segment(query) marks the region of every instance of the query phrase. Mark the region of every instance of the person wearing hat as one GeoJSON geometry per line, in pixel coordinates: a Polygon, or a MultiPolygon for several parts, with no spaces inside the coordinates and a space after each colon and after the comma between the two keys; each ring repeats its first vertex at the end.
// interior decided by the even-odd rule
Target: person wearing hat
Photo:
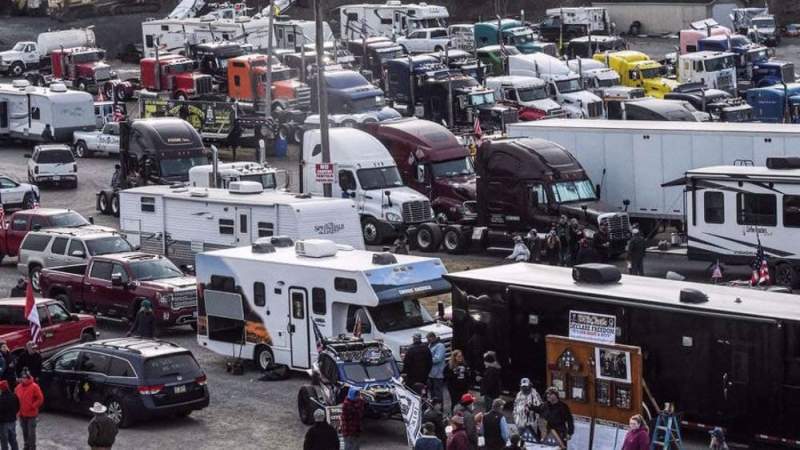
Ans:
{"type": "Polygon", "coordinates": [[[444,414],[442,412],[442,403],[437,401],[429,402],[423,399],[422,404],[422,419],[423,423],[431,423],[434,427],[433,434],[440,439],[443,445],[446,444],[446,426],[444,414]]]}
{"type": "Polygon", "coordinates": [[[307,432],[304,439],[303,450],[340,450],[340,442],[337,431],[326,421],[326,412],[322,409],[316,409],[313,415],[314,423],[307,432]]]}
{"type": "Polygon", "coordinates": [[[532,388],[530,379],[526,378],[522,378],[520,382],[520,389],[515,398],[513,408],[513,416],[514,422],[520,434],[532,437],[536,434],[537,415],[534,409],[542,404],[542,399],[536,390],[532,388]]]}
{"type": "MultiPolygon", "coordinates": [[[[403,374],[405,384],[413,388],[418,383],[426,384],[432,365],[432,357],[430,349],[422,341],[422,335],[419,333],[414,333],[412,340],[412,345],[407,349],[403,358],[403,374]]],[[[417,394],[421,396],[422,392],[415,390],[417,394]]]]}
{"type": "Polygon", "coordinates": [[[461,396],[459,403],[453,410],[453,417],[457,416],[462,418],[462,424],[468,439],[469,448],[473,450],[478,449],[478,435],[474,411],[474,406],[475,398],[471,393],[467,392],[461,396]]]}
{"type": "Polygon", "coordinates": [[[3,450],[11,449],[12,450],[18,450],[16,434],[16,422],[19,409],[19,401],[15,394],[10,389],[6,380],[0,380],[0,447],[3,450]]]}
{"type": "Polygon", "coordinates": [[[435,434],[435,425],[430,422],[425,422],[422,427],[420,435],[414,445],[414,450],[443,450],[444,446],[442,442],[435,434]]]}
{"type": "Polygon", "coordinates": [[[350,386],[347,395],[342,407],[341,420],[341,433],[344,440],[344,450],[360,450],[360,437],[362,420],[365,408],[365,402],[360,393],[360,389],[350,386]]]}
{"type": "Polygon", "coordinates": [[[36,450],[36,428],[39,411],[44,401],[43,394],[39,386],[33,379],[28,370],[24,369],[21,376],[22,382],[17,385],[15,389],[15,393],[19,401],[20,407],[18,416],[23,435],[24,447],[25,450],[36,450]]]}
{"type": "Polygon", "coordinates": [[[35,379],[38,379],[41,373],[42,365],[42,358],[37,345],[32,340],[26,343],[25,352],[21,352],[17,359],[16,364],[17,374],[21,376],[22,370],[27,369],[35,379]]]}
{"type": "Polygon", "coordinates": [[[446,450],[474,450],[478,445],[473,446],[468,437],[465,427],[465,422],[464,417],[455,414],[451,419],[452,432],[448,438],[447,443],[446,450]]]}
{"type": "Polygon", "coordinates": [[[729,448],[726,442],[725,435],[723,429],[719,427],[716,427],[709,432],[711,440],[709,446],[710,450],[728,450],[729,448]]]}
{"type": "Polygon", "coordinates": [[[503,413],[503,408],[506,402],[498,397],[492,401],[491,409],[488,413],[484,414],[483,421],[483,434],[485,441],[485,450],[501,450],[505,448],[510,436],[506,419],[503,413]]]}
{"type": "Polygon", "coordinates": [[[127,334],[127,336],[134,336],[143,338],[152,339],[155,337],[155,316],[153,312],[152,305],[149,300],[143,300],[141,303],[140,308],[135,317],[133,324],[127,334]]]}
{"type": "Polygon", "coordinates": [[[118,432],[118,428],[116,422],[107,415],[107,407],[96,401],[93,406],[89,409],[94,415],[88,426],[88,445],[93,450],[110,450],[113,445],[118,432]]]}
{"type": "Polygon", "coordinates": [[[627,255],[629,270],[629,274],[643,276],[644,274],[643,263],[646,252],[646,241],[638,228],[632,228],[632,236],[627,245],[627,255]]]}
{"type": "Polygon", "coordinates": [[[561,401],[558,390],[554,387],[549,387],[545,392],[545,402],[540,406],[535,408],[536,412],[540,414],[546,422],[547,426],[547,433],[556,432],[563,443],[566,443],[571,437],[574,432],[574,420],[568,405],[561,401]]]}
{"type": "Polygon", "coordinates": [[[501,380],[501,367],[497,359],[495,351],[487,351],[484,356],[484,369],[480,384],[480,392],[483,399],[485,412],[491,409],[493,400],[499,397],[502,389],[501,380]]]}
{"type": "Polygon", "coordinates": [[[560,260],[561,248],[561,244],[559,239],[556,233],[555,226],[550,231],[545,239],[545,254],[548,264],[553,265],[559,265],[560,260]]]}
{"type": "Polygon", "coordinates": [[[531,255],[530,251],[528,247],[524,242],[522,236],[518,235],[514,235],[513,239],[514,245],[512,252],[506,259],[512,260],[516,262],[526,262],[530,260],[531,255]]]}

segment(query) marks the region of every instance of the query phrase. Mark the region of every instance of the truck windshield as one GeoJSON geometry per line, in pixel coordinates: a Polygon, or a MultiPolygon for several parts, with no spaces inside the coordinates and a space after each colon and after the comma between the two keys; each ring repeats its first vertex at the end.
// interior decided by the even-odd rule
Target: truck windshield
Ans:
{"type": "Polygon", "coordinates": [[[480,106],[486,104],[490,105],[495,103],[494,92],[487,92],[489,93],[474,94],[470,96],[470,102],[472,106],[480,106]]]}
{"type": "Polygon", "coordinates": [[[556,183],[552,186],[553,193],[557,202],[562,203],[577,201],[596,200],[596,195],[595,190],[590,180],[586,179],[585,180],[560,182],[556,183]]]}
{"type": "Polygon", "coordinates": [[[760,18],[758,19],[753,19],[751,23],[757,28],[773,28],[775,27],[775,23],[774,19],[770,18],[760,18]]]}
{"type": "Polygon", "coordinates": [[[763,62],[768,60],[769,58],[768,54],[767,49],[760,49],[756,50],[753,50],[747,53],[747,61],[751,63],[763,62]]]}
{"type": "Polygon", "coordinates": [[[69,212],[55,215],[50,217],[50,222],[53,227],[65,227],[69,228],[74,227],[79,227],[89,225],[89,222],[81,215],[73,211],[69,212]]]}
{"type": "Polygon", "coordinates": [[[260,183],[264,189],[273,189],[276,187],[276,183],[275,174],[268,174],[244,175],[240,177],[240,181],[252,181],[260,183]]]}
{"type": "Polygon", "coordinates": [[[386,332],[415,328],[433,323],[433,320],[427,310],[421,306],[417,299],[407,299],[402,301],[383,304],[373,307],[368,308],[370,315],[379,331],[386,332]]]}
{"type": "Polygon", "coordinates": [[[71,163],[75,162],[74,156],[70,150],[50,150],[40,152],[37,158],[37,163],[42,164],[62,164],[71,163]]]}
{"type": "Polygon", "coordinates": [[[518,89],[517,92],[519,97],[519,101],[524,102],[528,102],[547,98],[548,96],[545,87],[541,86],[542,87],[531,87],[518,89]]]}
{"type": "Polygon", "coordinates": [[[206,157],[199,156],[189,158],[173,159],[165,159],[160,162],[160,173],[162,177],[188,176],[189,170],[195,166],[208,164],[206,157]]]}
{"type": "Polygon", "coordinates": [[[150,260],[134,262],[129,265],[133,275],[133,279],[143,281],[164,279],[182,277],[184,274],[170,261],[166,259],[154,259],[150,260]]]}
{"type": "Polygon", "coordinates": [[[598,78],[597,81],[597,87],[610,87],[615,86],[619,84],[619,79],[617,78],[603,79],[598,78]]]}
{"type": "Polygon", "coordinates": [[[735,67],[733,56],[726,56],[717,58],[705,60],[705,68],[706,72],[715,72],[735,67]]]}
{"type": "Polygon", "coordinates": [[[357,175],[362,188],[365,190],[371,190],[404,186],[398,170],[396,166],[391,166],[389,167],[380,167],[368,169],[361,169],[357,171],[357,175]]]}
{"type": "Polygon", "coordinates": [[[19,42],[12,47],[12,51],[22,52],[25,48],[27,44],[23,42],[19,42]]]}
{"type": "Polygon", "coordinates": [[[119,236],[112,236],[114,237],[99,238],[86,241],[86,245],[91,256],[94,256],[134,251],[132,247],[126,240],[119,236]]]}
{"type": "Polygon", "coordinates": [[[387,362],[377,365],[371,365],[356,363],[347,363],[342,365],[343,377],[348,381],[355,383],[362,383],[388,380],[399,375],[396,371],[392,362],[387,362]]]}
{"type": "Polygon", "coordinates": [[[194,62],[185,62],[183,63],[170,64],[167,68],[166,72],[170,74],[174,74],[190,72],[194,70],[194,62]]]}
{"type": "Polygon", "coordinates": [[[325,76],[325,80],[329,88],[339,90],[363,86],[368,86],[371,84],[361,75],[354,72],[347,72],[334,76],[325,76]]]}
{"type": "Polygon", "coordinates": [[[576,79],[571,79],[556,81],[556,85],[559,93],[561,94],[575,92],[583,90],[579,78],[574,78],[576,79]]]}
{"type": "Polygon", "coordinates": [[[77,64],[82,63],[94,62],[103,60],[105,55],[104,52],[88,52],[84,53],[74,54],[71,57],[72,62],[77,64]]]}
{"type": "MultiPolygon", "coordinates": [[[[292,79],[297,78],[296,69],[286,69],[284,70],[273,70],[272,75],[272,82],[289,80],[292,79]]],[[[263,82],[266,82],[266,73],[261,76],[263,82]]]]}
{"type": "Polygon", "coordinates": [[[444,177],[451,177],[475,174],[472,162],[470,158],[464,156],[464,158],[438,162],[433,163],[432,166],[433,176],[437,178],[444,177]]]}
{"type": "Polygon", "coordinates": [[[527,33],[510,33],[508,36],[508,43],[514,45],[519,45],[531,42],[533,42],[533,35],[531,31],[527,33]]]}
{"type": "Polygon", "coordinates": [[[662,67],[655,67],[653,68],[641,69],[641,74],[643,79],[660,78],[662,75],[662,71],[663,73],[662,67]]]}

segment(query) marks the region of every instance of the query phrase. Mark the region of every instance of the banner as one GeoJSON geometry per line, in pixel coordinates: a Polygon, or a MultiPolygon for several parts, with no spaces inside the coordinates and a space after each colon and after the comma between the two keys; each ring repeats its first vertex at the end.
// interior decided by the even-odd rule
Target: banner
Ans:
{"type": "Polygon", "coordinates": [[[225,102],[191,101],[169,100],[153,98],[144,98],[140,100],[140,117],[144,118],[159,117],[176,117],[187,121],[206,139],[226,139],[233,132],[237,116],[235,104],[225,102]]]}
{"type": "Polygon", "coordinates": [[[614,344],[616,336],[616,318],[615,316],[578,311],[569,311],[569,338],[593,342],[609,344],[614,344]]]}
{"type": "Polygon", "coordinates": [[[422,421],[421,398],[406,387],[397,379],[392,379],[395,394],[400,405],[402,417],[405,424],[409,446],[413,448],[420,433],[421,429],[422,421]]]}

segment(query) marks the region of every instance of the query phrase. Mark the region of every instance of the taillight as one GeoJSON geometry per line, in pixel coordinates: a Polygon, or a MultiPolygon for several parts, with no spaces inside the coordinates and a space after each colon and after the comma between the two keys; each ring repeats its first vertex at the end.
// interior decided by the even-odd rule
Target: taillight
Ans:
{"type": "Polygon", "coordinates": [[[195,383],[201,386],[205,386],[207,383],[207,376],[204,374],[195,379],[195,383]]]}
{"type": "Polygon", "coordinates": [[[153,395],[157,394],[163,390],[164,386],[165,385],[155,385],[151,386],[139,386],[138,388],[138,392],[142,395],[153,395]]]}

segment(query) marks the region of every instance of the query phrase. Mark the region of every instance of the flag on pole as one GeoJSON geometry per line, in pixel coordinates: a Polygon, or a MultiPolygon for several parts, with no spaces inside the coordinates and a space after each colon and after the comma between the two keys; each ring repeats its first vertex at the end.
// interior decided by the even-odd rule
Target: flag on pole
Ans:
{"type": "Polygon", "coordinates": [[[723,276],[722,271],[722,269],[720,265],[719,260],[717,260],[713,268],[711,277],[713,282],[716,283],[722,280],[723,276]]]}
{"type": "Polygon", "coordinates": [[[320,353],[322,352],[326,345],[326,342],[316,322],[312,321],[314,333],[317,352],[320,353]]]}
{"type": "Polygon", "coordinates": [[[363,326],[361,314],[357,311],[355,318],[355,323],[353,329],[353,333],[354,337],[359,338],[361,337],[362,333],[363,326]]]}
{"type": "Polygon", "coordinates": [[[400,410],[406,427],[406,433],[409,446],[413,448],[420,434],[422,423],[422,399],[412,391],[405,386],[400,380],[393,378],[392,383],[394,392],[400,406],[400,410]]]}
{"type": "Polygon", "coordinates": [[[476,116],[474,122],[473,127],[473,131],[476,136],[476,137],[480,139],[483,133],[482,132],[480,121],[478,116],[476,116]]]}
{"type": "Polygon", "coordinates": [[[40,321],[35,303],[34,295],[31,280],[29,279],[27,283],[26,292],[26,299],[24,312],[25,316],[29,323],[32,342],[39,342],[40,321]]]}
{"type": "Polygon", "coordinates": [[[753,263],[752,267],[751,286],[755,286],[770,283],[770,278],[767,260],[759,237],[755,261],[753,263]]]}

